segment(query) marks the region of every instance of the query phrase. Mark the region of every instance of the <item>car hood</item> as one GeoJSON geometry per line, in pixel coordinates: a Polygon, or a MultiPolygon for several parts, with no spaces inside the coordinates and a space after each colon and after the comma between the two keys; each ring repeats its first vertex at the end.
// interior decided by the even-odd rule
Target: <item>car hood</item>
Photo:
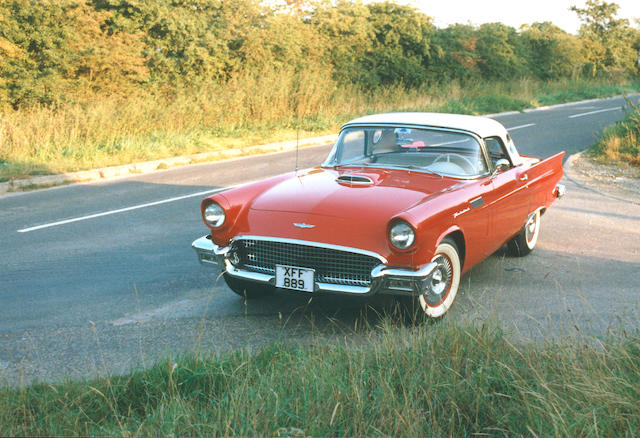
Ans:
{"type": "Polygon", "coordinates": [[[421,202],[431,195],[450,189],[454,186],[466,183],[459,180],[441,177],[433,174],[403,170],[367,168],[342,168],[338,170],[325,168],[315,168],[302,172],[273,186],[254,199],[251,208],[254,212],[262,211],[296,213],[306,216],[313,215],[336,217],[347,219],[365,218],[382,214],[387,219],[421,202]],[[369,179],[371,183],[363,184],[351,184],[338,181],[338,177],[352,176],[369,179]]]}

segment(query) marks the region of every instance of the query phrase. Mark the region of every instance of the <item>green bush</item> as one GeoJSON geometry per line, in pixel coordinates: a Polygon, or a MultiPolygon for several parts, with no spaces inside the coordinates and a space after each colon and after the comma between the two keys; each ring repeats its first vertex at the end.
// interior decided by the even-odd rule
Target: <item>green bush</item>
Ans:
{"type": "Polygon", "coordinates": [[[632,109],[626,116],[624,120],[606,128],[604,134],[596,145],[589,151],[589,155],[598,159],[604,162],[624,162],[636,166],[640,166],[640,108],[628,102],[632,109]]]}
{"type": "Polygon", "coordinates": [[[94,100],[116,95],[171,93],[176,87],[192,87],[213,82],[223,85],[239,76],[260,76],[265,71],[327,71],[336,83],[366,89],[396,85],[413,88],[450,81],[487,80],[516,80],[524,77],[554,80],[572,78],[585,69],[591,74],[613,71],[635,72],[634,44],[640,41],[640,33],[625,20],[615,18],[618,8],[602,7],[600,0],[590,1],[585,9],[573,8],[585,23],[579,36],[570,35],[549,23],[534,23],[520,31],[500,23],[490,23],[479,26],[453,25],[443,29],[435,28],[431,18],[413,8],[389,2],[360,3],[351,0],[306,2],[291,2],[289,7],[266,6],[257,0],[168,0],[146,1],[116,0],[8,0],[0,3],[0,106],[16,109],[44,105],[55,107],[69,103],[89,104],[94,100]]]}

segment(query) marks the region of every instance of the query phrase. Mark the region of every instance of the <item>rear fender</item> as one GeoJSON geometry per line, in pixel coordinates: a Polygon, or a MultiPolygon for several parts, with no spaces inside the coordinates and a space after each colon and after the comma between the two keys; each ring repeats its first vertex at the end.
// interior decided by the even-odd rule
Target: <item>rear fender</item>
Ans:
{"type": "Polygon", "coordinates": [[[561,152],[544,160],[532,164],[526,172],[528,179],[528,184],[531,195],[529,211],[533,212],[540,209],[545,209],[551,205],[556,198],[556,187],[563,176],[562,160],[566,152],[561,152]]]}

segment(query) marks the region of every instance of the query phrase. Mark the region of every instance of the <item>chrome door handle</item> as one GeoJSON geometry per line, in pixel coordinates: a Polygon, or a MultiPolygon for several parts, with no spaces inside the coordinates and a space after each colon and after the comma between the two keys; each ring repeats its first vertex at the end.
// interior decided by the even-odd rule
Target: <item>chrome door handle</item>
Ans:
{"type": "Polygon", "coordinates": [[[520,181],[526,181],[528,180],[528,176],[526,173],[524,176],[520,177],[520,181]]]}

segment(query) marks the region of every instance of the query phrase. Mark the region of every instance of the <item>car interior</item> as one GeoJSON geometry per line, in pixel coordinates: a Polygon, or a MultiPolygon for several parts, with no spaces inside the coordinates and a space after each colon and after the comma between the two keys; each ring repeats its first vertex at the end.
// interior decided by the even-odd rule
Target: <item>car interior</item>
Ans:
{"type": "Polygon", "coordinates": [[[343,134],[338,159],[340,165],[363,165],[380,167],[387,166],[412,169],[419,169],[429,172],[466,178],[486,174],[488,170],[481,147],[476,138],[468,134],[452,131],[398,127],[375,128],[352,128],[343,134]]]}

